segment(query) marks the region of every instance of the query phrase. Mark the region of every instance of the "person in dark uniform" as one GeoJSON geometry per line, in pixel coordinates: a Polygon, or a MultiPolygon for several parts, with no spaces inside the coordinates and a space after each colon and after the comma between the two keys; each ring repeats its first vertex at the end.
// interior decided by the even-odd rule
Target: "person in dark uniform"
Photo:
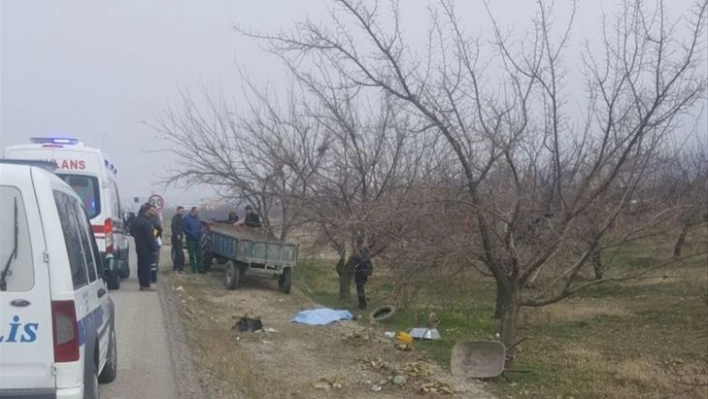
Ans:
{"type": "Polygon", "coordinates": [[[247,205],[245,208],[246,215],[245,218],[245,225],[249,227],[255,228],[259,228],[262,227],[260,216],[254,211],[250,205],[247,205]]]}
{"type": "Polygon", "coordinates": [[[183,247],[184,231],[182,220],[184,212],[184,207],[180,206],[177,209],[176,213],[171,220],[171,243],[172,247],[171,252],[173,264],[173,272],[180,273],[184,273],[184,268],[185,260],[183,247]]]}
{"type": "Polygon", "coordinates": [[[154,233],[154,227],[152,219],[156,213],[154,208],[151,204],[147,203],[141,206],[139,214],[132,223],[131,230],[131,234],[134,239],[138,263],[138,277],[141,291],[155,291],[151,286],[151,266],[155,261],[155,254],[158,250],[158,248],[154,233]]]}
{"type": "Polygon", "coordinates": [[[354,273],[356,289],[359,303],[359,309],[365,310],[367,307],[367,300],[364,287],[373,271],[373,265],[370,258],[370,251],[365,247],[360,250],[358,255],[354,258],[355,264],[355,268],[354,273]]]}

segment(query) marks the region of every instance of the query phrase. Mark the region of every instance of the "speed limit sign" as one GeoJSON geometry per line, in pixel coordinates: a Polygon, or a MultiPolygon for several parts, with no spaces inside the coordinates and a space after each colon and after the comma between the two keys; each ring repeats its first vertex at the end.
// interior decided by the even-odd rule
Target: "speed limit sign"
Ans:
{"type": "Polygon", "coordinates": [[[164,200],[161,195],[154,194],[149,197],[148,202],[149,203],[158,211],[162,210],[164,206],[164,200]]]}

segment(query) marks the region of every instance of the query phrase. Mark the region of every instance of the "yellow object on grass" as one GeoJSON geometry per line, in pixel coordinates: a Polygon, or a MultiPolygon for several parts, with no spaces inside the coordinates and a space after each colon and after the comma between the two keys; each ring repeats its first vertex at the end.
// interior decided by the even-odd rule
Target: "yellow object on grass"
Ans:
{"type": "Polygon", "coordinates": [[[403,344],[408,346],[412,345],[413,341],[413,337],[405,332],[401,331],[399,331],[396,336],[397,341],[403,344]]]}

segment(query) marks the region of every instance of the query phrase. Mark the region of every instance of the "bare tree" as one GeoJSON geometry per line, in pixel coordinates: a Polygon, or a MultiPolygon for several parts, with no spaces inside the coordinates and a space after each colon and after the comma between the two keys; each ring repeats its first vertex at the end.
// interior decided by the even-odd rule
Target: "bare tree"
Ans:
{"type": "Polygon", "coordinates": [[[187,186],[197,183],[210,185],[216,188],[221,196],[252,204],[262,215],[265,228],[269,235],[285,239],[295,224],[300,221],[299,208],[293,198],[303,196],[308,188],[308,180],[319,166],[320,156],[317,150],[321,145],[317,129],[307,124],[309,120],[300,114],[295,91],[291,92],[286,104],[282,105],[266,91],[259,90],[249,83],[245,91],[250,93],[247,112],[240,114],[223,99],[216,99],[204,91],[204,104],[198,105],[189,95],[183,94],[180,108],[169,110],[154,126],[160,137],[172,145],[168,148],[181,159],[168,177],[167,182],[187,186]],[[273,217],[277,213],[279,224],[273,223],[273,217]]]}
{"type": "Polygon", "coordinates": [[[301,203],[303,211],[319,230],[320,234],[338,254],[338,261],[335,267],[339,277],[339,294],[342,299],[349,297],[354,270],[355,254],[366,245],[374,257],[382,254],[388,247],[392,237],[403,228],[407,219],[406,213],[410,208],[403,204],[406,194],[418,181],[422,155],[427,147],[415,143],[410,123],[401,116],[400,107],[390,98],[362,98],[358,90],[343,84],[337,75],[321,67],[316,76],[292,70],[314,100],[307,107],[307,114],[328,137],[321,148],[322,163],[313,179],[309,180],[310,187],[301,203]]]}
{"type": "MultiPolygon", "coordinates": [[[[583,288],[635,275],[616,276],[591,282],[580,282],[577,276],[626,211],[638,187],[642,185],[651,162],[688,111],[705,92],[705,33],[707,1],[697,1],[685,20],[670,21],[660,0],[655,8],[639,0],[625,0],[615,20],[604,22],[603,54],[595,54],[589,45],[582,60],[586,87],[584,111],[577,116],[568,104],[571,89],[566,85],[566,59],[575,9],[561,31],[554,30],[552,8],[539,0],[532,33],[519,38],[505,34],[491,13],[493,48],[485,54],[482,41],[467,36],[451,1],[440,1],[432,12],[428,57],[422,60],[413,55],[401,34],[400,13],[396,1],[389,8],[394,23],[382,23],[382,9],[354,0],[335,0],[331,13],[334,29],[305,21],[292,33],[274,35],[248,34],[270,42],[273,51],[289,59],[293,65],[308,65],[307,61],[326,59],[328,66],[346,78],[346,83],[364,89],[381,91],[403,103],[410,114],[425,120],[430,134],[441,134],[453,151],[464,180],[465,197],[457,199],[473,209],[471,263],[481,263],[496,280],[502,339],[507,346],[515,342],[518,311],[523,306],[544,306],[561,300],[583,288]],[[494,82],[487,65],[500,66],[505,75],[494,82]],[[589,233],[578,227],[592,216],[598,224],[589,233]],[[527,289],[528,280],[541,273],[539,288],[527,289]],[[585,244],[579,254],[572,250],[580,241],[585,244]],[[521,240],[517,231],[528,231],[521,240]]],[[[634,223],[620,237],[636,236],[644,224],[634,223]]],[[[641,271],[645,273],[666,263],[660,260],[641,271]]]]}

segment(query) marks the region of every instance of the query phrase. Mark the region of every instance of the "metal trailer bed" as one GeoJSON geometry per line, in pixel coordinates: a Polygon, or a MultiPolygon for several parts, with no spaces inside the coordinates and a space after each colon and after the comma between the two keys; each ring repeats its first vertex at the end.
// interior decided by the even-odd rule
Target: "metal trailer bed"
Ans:
{"type": "Polygon", "coordinates": [[[225,287],[231,291],[238,286],[243,275],[252,275],[277,279],[280,291],[286,294],[290,292],[292,284],[292,272],[296,264],[298,249],[297,245],[267,238],[257,230],[243,226],[235,226],[215,223],[209,225],[207,231],[203,232],[207,241],[203,246],[203,260],[209,265],[215,258],[225,265],[226,273],[225,287]]]}

